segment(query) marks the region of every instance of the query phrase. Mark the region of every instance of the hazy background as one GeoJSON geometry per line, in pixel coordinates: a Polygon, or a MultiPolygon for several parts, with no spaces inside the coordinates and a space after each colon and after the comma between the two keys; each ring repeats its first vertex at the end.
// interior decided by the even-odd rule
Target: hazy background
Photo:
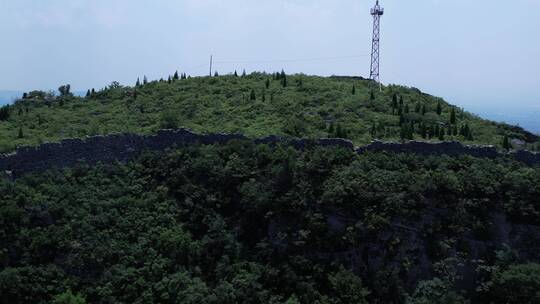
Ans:
{"type": "MultiPolygon", "coordinates": [[[[193,75],[207,74],[209,55],[213,54],[216,61],[215,67],[221,74],[243,69],[272,71],[284,69],[289,73],[357,75],[368,76],[372,20],[368,10],[376,0],[91,0],[0,0],[0,90],[26,91],[33,89],[52,89],[69,82],[76,91],[102,87],[114,80],[132,85],[138,76],[146,75],[151,79],[165,77],[177,70],[193,75]]],[[[397,83],[417,87],[486,117],[520,124],[539,133],[540,97],[538,90],[540,82],[540,1],[536,0],[406,0],[380,0],[386,11],[382,21],[381,79],[385,83],[397,83]]]]}

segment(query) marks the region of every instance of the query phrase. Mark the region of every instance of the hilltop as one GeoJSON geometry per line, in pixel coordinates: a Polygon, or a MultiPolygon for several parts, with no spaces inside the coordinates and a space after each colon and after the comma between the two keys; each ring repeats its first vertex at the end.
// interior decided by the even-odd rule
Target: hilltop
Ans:
{"type": "Polygon", "coordinates": [[[540,155],[524,152],[499,154],[495,147],[466,147],[458,143],[427,144],[421,141],[398,144],[377,143],[356,149],[376,138],[392,141],[419,140],[429,142],[452,140],[476,144],[492,144],[501,149],[522,141],[521,147],[538,148],[538,137],[520,128],[482,119],[418,89],[394,85],[379,87],[362,78],[253,73],[246,76],[188,77],[184,75],[161,81],[141,81],[129,88],[115,82],[103,90],[89,90],[86,97],[73,96],[68,85],[60,87],[60,96],[33,90],[10,106],[0,108],[0,150],[11,153],[17,146],[97,135],[84,140],[76,139],[21,149],[0,158],[0,303],[289,303],[349,304],[368,303],[456,303],[539,303],[540,281],[540,155]]]}
{"type": "Polygon", "coordinates": [[[348,138],[358,145],[366,144],[375,139],[395,141],[412,139],[428,141],[456,140],[464,143],[502,145],[506,138],[523,141],[526,148],[533,150],[538,148],[538,137],[518,127],[488,121],[417,89],[395,85],[382,86],[380,90],[371,81],[356,77],[320,77],[316,76],[257,73],[246,75],[230,75],[214,77],[198,77],[174,76],[167,80],[152,81],[138,80],[136,86],[123,86],[116,82],[101,90],[89,90],[86,97],[73,96],[68,90],[57,96],[38,91],[30,92],[10,106],[0,110],[0,152],[9,152],[21,145],[36,145],[43,142],[101,134],[120,133],[152,134],[163,128],[189,128],[197,132],[217,132],[240,133],[254,137],[273,135],[316,138],[333,137],[348,138]]]}

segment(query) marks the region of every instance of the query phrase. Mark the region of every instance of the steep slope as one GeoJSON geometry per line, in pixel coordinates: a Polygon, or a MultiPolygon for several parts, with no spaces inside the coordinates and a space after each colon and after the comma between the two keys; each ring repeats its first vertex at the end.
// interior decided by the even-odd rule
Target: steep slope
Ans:
{"type": "Polygon", "coordinates": [[[467,303],[466,297],[474,303],[539,303],[540,276],[540,167],[531,168],[512,161],[479,159],[468,156],[444,157],[379,153],[356,154],[348,149],[334,147],[299,150],[278,146],[256,145],[249,141],[238,141],[219,146],[195,145],[168,152],[146,154],[133,163],[92,167],[81,166],[70,170],[25,176],[12,182],[0,177],[0,303],[50,303],[51,298],[72,291],[91,303],[295,303],[344,304],[372,303],[467,303]]]}
{"type": "MultiPolygon", "coordinates": [[[[146,134],[154,133],[161,128],[187,127],[199,132],[239,132],[249,136],[282,135],[301,137],[336,137],[349,138],[356,144],[366,144],[374,138],[389,140],[411,139],[434,140],[457,140],[472,143],[501,145],[504,136],[524,140],[531,144],[539,139],[520,128],[487,121],[448,104],[441,99],[423,93],[417,89],[391,85],[382,87],[381,91],[373,87],[371,82],[353,77],[334,77],[324,78],[315,76],[254,73],[243,77],[229,76],[188,78],[168,81],[155,81],[133,87],[124,87],[116,83],[85,98],[81,98],[68,95],[55,97],[35,92],[8,109],[9,117],[0,117],[0,152],[12,151],[17,145],[35,145],[42,142],[90,135],[126,132],[146,134]]],[[[534,143],[527,148],[535,148],[534,143]]]]}

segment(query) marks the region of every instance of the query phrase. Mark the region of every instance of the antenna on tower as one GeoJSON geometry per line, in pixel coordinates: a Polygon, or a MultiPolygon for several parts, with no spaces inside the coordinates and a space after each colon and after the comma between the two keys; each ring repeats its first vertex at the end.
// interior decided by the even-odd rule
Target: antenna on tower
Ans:
{"type": "Polygon", "coordinates": [[[380,18],[384,13],[384,9],[379,4],[379,0],[377,0],[375,6],[371,10],[371,14],[374,18],[373,25],[372,51],[371,58],[370,79],[376,81],[374,82],[380,83],[379,78],[379,62],[380,48],[379,50],[380,44],[380,18]]]}

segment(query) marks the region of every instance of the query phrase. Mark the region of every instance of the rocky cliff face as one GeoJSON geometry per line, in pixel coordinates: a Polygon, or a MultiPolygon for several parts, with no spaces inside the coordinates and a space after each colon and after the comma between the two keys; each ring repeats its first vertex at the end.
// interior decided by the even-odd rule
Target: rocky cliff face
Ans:
{"type": "MultiPolygon", "coordinates": [[[[42,171],[52,168],[64,168],[73,166],[79,163],[93,164],[102,163],[109,163],[115,161],[125,162],[139,155],[146,150],[162,150],[196,144],[223,144],[233,140],[250,140],[246,137],[238,134],[197,134],[185,129],[179,130],[161,130],[155,135],[146,136],[129,134],[121,134],[91,137],[84,139],[72,139],[64,140],[58,143],[48,143],[35,147],[21,147],[14,153],[0,156],[0,172],[8,171],[15,175],[42,171]]],[[[396,143],[375,142],[365,147],[355,148],[351,141],[340,139],[294,139],[271,136],[252,140],[258,144],[286,144],[298,149],[302,149],[312,146],[337,146],[346,148],[359,153],[364,153],[368,151],[402,153],[414,153],[428,155],[447,155],[452,156],[465,155],[486,158],[509,157],[530,165],[540,164],[540,154],[524,151],[507,154],[498,153],[494,147],[487,147],[465,146],[457,142],[429,143],[422,142],[396,143]]]]}

